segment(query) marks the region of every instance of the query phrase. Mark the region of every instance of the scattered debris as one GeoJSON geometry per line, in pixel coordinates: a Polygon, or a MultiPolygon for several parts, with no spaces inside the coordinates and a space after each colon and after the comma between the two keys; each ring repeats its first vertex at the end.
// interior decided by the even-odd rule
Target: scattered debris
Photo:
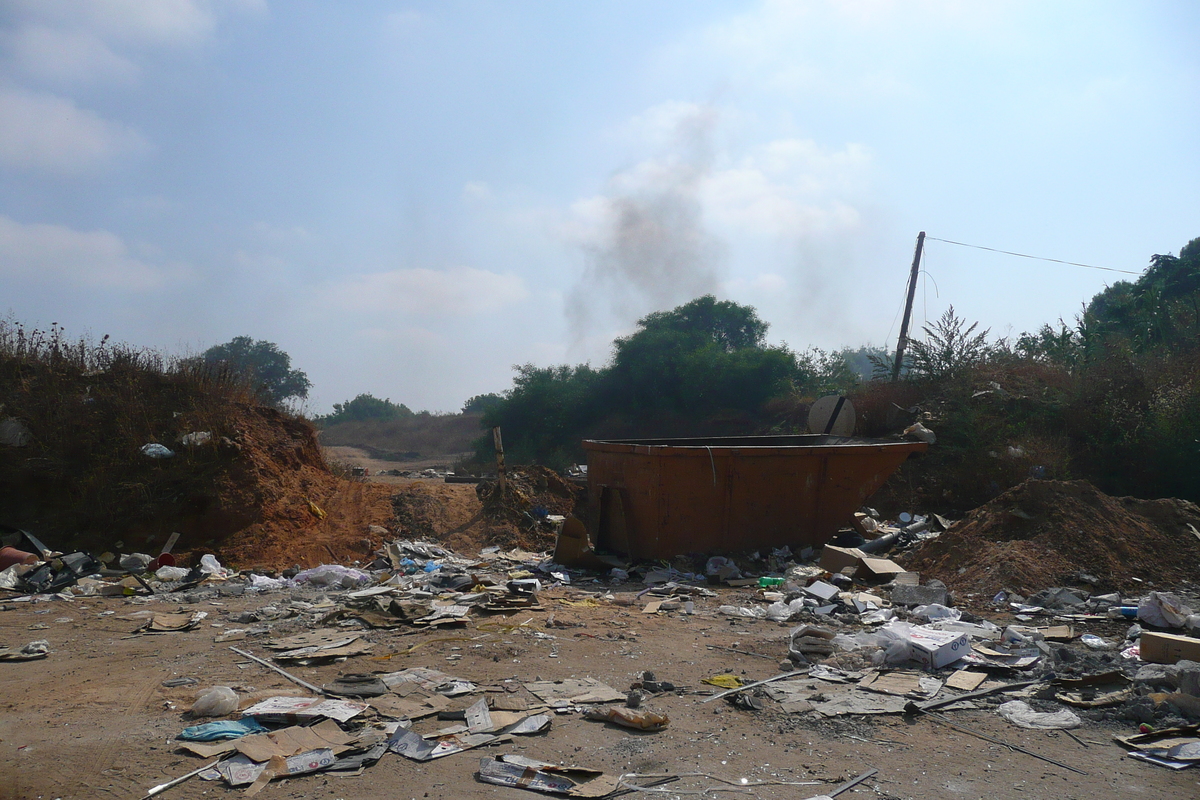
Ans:
{"type": "Polygon", "coordinates": [[[230,715],[238,709],[238,695],[228,686],[217,686],[206,690],[197,695],[197,698],[190,710],[193,717],[214,717],[230,715]]]}
{"type": "Polygon", "coordinates": [[[43,659],[49,655],[51,649],[47,640],[35,640],[19,648],[6,647],[0,648],[0,661],[26,661],[43,659]]]}
{"type": "Polygon", "coordinates": [[[606,721],[623,727],[646,731],[659,731],[664,729],[670,724],[667,715],[648,711],[616,707],[609,707],[601,709],[589,709],[584,712],[584,717],[593,720],[606,721]]]}

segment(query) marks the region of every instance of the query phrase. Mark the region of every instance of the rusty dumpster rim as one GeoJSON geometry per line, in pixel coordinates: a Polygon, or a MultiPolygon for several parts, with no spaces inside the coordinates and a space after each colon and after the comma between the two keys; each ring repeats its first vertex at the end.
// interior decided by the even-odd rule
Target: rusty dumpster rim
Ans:
{"type": "Polygon", "coordinates": [[[583,441],[584,449],[589,451],[656,456],[708,457],[717,455],[746,457],[827,455],[850,451],[865,452],[882,452],[888,450],[905,450],[920,452],[927,450],[928,444],[921,442],[899,441],[842,437],[829,437],[817,434],[795,435],[796,444],[753,444],[756,438],[778,442],[781,436],[745,437],[702,437],[646,440],[590,439],[583,441]],[[822,439],[821,443],[806,443],[802,440],[810,437],[822,439]],[[701,440],[713,444],[698,444],[701,440]]]}

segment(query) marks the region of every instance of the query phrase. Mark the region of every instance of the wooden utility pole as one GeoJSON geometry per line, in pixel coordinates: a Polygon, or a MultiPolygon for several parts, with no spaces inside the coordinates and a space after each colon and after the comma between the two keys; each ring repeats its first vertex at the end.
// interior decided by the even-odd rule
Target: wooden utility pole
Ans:
{"type": "Polygon", "coordinates": [[[926,234],[922,230],[918,236],[908,284],[908,288],[905,308],[897,345],[895,359],[892,371],[892,381],[894,382],[898,380],[907,343],[907,337],[920,263],[926,234]]]}
{"type": "Polygon", "coordinates": [[[502,496],[506,487],[506,475],[503,445],[501,435],[501,428],[498,426],[492,428],[493,441],[495,447],[497,463],[498,486],[502,496]]]}

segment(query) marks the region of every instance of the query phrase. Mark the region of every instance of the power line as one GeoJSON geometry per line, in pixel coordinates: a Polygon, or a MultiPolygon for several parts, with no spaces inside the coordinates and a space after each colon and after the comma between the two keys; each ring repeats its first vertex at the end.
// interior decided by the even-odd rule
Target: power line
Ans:
{"type": "Polygon", "coordinates": [[[1086,264],[1036,256],[993,248],[937,238],[927,235],[927,239],[951,244],[1020,257],[1087,268],[1140,276],[1142,272],[1137,272],[1106,267],[1086,264]]]}

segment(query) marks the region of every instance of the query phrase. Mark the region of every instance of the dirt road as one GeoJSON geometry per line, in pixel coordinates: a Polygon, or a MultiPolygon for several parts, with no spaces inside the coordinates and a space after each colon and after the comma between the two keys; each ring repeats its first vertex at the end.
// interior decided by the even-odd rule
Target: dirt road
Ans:
{"type": "Polygon", "coordinates": [[[395,485],[410,482],[413,478],[382,474],[388,471],[394,470],[407,471],[418,471],[431,469],[448,470],[459,457],[467,454],[432,455],[410,460],[385,460],[374,457],[366,449],[350,446],[328,446],[321,448],[326,458],[331,464],[339,464],[349,467],[362,467],[369,471],[368,481],[395,485]]]}
{"type": "MultiPolygon", "coordinates": [[[[293,668],[296,675],[319,685],[342,673],[398,670],[415,665],[436,668],[490,687],[511,688],[529,680],[592,676],[623,692],[644,669],[683,688],[681,693],[653,696],[647,706],[670,716],[670,726],[660,733],[636,733],[571,714],[556,716],[549,733],[420,764],[391,753],[357,777],[308,776],[272,783],[261,798],[533,798],[533,793],[479,783],[474,776],[479,759],[506,752],[622,773],[703,772],[737,780],[817,781],[817,786],[753,786],[751,797],[808,798],[872,767],[879,773],[841,798],[1012,800],[1126,798],[1165,800],[1200,797],[1200,771],[1174,772],[1127,759],[1110,735],[1133,729],[1089,723],[1074,732],[1087,746],[1064,734],[1016,729],[989,710],[950,712],[954,720],[1075,767],[1086,777],[947,728],[932,720],[887,716],[823,719],[814,712],[787,715],[770,699],[761,712],[736,710],[723,701],[701,702],[713,689],[700,680],[729,671],[749,681],[775,676],[786,650],[787,625],[717,616],[718,604],[739,601],[736,591],[722,588],[720,597],[699,600],[696,616],[642,614],[637,606],[577,605],[578,595],[560,587],[545,594],[543,611],[515,615],[509,624],[532,622],[508,633],[472,626],[462,631],[368,631],[377,653],[388,654],[422,643],[412,654],[381,661],[358,657],[339,665],[293,668]]],[[[0,644],[14,645],[45,638],[53,650],[42,662],[0,662],[0,769],[0,798],[138,798],[149,788],[200,766],[201,760],[176,752],[175,734],[192,722],[184,714],[198,687],[232,685],[244,693],[296,689],[284,679],[238,656],[212,638],[237,626],[229,617],[262,606],[288,607],[292,592],[221,597],[195,603],[157,602],[147,607],[122,598],[93,598],[32,604],[5,602],[0,613],[0,644]],[[126,616],[147,609],[209,613],[199,630],[153,636],[132,634],[141,622],[126,616]],[[163,680],[195,676],[197,688],[163,688],[163,680]]],[[[161,795],[166,798],[241,796],[220,784],[195,780],[161,795]]],[[[262,656],[264,638],[308,629],[302,616],[273,623],[273,631],[234,644],[262,656]]],[[[425,733],[449,724],[431,719],[414,724],[425,733]]],[[[308,603],[318,600],[313,594],[295,595],[308,603]]]]}

